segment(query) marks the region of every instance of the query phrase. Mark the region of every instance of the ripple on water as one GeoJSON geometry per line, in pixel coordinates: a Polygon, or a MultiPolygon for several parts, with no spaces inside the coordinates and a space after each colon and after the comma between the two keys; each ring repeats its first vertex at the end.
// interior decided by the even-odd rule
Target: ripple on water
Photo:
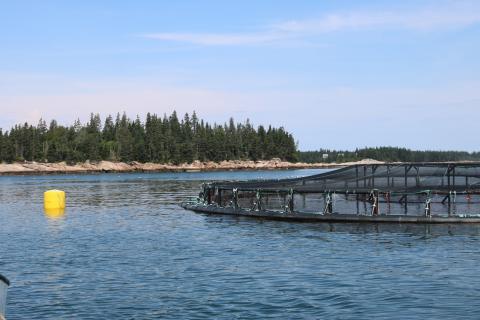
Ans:
{"type": "Polygon", "coordinates": [[[477,318],[480,308],[477,302],[480,295],[479,259],[479,228],[462,226],[421,226],[291,223],[235,217],[196,214],[177,207],[180,201],[197,194],[203,179],[246,179],[258,174],[267,177],[280,177],[311,173],[311,171],[259,173],[143,174],[27,177],[0,177],[0,215],[2,219],[0,237],[0,271],[12,280],[8,298],[8,314],[10,319],[163,319],[326,318],[356,319],[361,318],[415,319],[434,318],[477,318]],[[62,219],[51,219],[42,212],[42,193],[51,186],[67,190],[68,208],[62,219]]]}

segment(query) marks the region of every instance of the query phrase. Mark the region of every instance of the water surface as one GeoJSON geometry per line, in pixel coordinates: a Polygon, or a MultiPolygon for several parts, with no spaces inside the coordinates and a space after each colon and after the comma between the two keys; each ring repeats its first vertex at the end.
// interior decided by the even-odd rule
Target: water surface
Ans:
{"type": "Polygon", "coordinates": [[[12,282],[8,297],[8,319],[15,319],[276,319],[280,318],[381,319],[424,319],[429,318],[478,319],[480,291],[480,233],[478,227],[370,225],[293,223],[197,214],[180,208],[178,202],[197,194],[202,181],[224,179],[279,178],[313,174],[322,170],[298,170],[292,171],[218,172],[208,173],[63,175],[53,176],[0,177],[0,269],[12,282]],[[57,218],[44,215],[42,207],[42,193],[49,188],[59,188],[67,192],[68,207],[65,215],[57,218]]]}

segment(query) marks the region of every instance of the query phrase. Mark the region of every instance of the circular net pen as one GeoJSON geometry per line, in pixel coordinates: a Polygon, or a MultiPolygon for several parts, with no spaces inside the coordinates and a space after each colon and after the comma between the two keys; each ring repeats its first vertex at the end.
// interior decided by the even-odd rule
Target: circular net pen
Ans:
{"type": "Polygon", "coordinates": [[[480,222],[480,163],[390,163],[386,164],[356,165],[311,176],[299,178],[276,180],[224,181],[204,184],[198,198],[194,201],[182,204],[185,208],[201,212],[253,216],[277,219],[287,219],[321,221],[341,221],[439,223],[447,222],[472,223],[480,222]]]}

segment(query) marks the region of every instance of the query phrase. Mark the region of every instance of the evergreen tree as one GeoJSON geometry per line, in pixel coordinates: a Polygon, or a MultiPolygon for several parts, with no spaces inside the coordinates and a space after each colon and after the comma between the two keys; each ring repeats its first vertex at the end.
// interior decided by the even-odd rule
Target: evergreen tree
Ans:
{"type": "Polygon", "coordinates": [[[262,125],[256,130],[248,120],[244,123],[237,123],[231,118],[225,125],[211,124],[199,118],[194,111],[191,116],[187,113],[180,121],[175,110],[170,116],[164,115],[163,118],[151,113],[147,114],[144,123],[138,116],[132,121],[124,114],[117,114],[115,119],[110,115],[102,122],[99,114],[91,114],[88,122],[84,125],[77,119],[72,126],[63,126],[52,120],[49,125],[41,118],[36,127],[27,123],[16,125],[9,131],[4,132],[0,130],[0,161],[8,162],[17,161],[31,161],[50,162],[65,161],[69,162],[111,160],[168,163],[179,163],[196,161],[218,161],[240,159],[268,159],[277,157],[287,160],[295,160],[297,152],[293,137],[282,128],[277,129],[270,127],[267,132],[262,125]]]}
{"type": "Polygon", "coordinates": [[[124,113],[120,120],[117,115],[116,132],[116,139],[118,146],[118,152],[119,160],[126,162],[134,160],[134,155],[133,150],[134,150],[132,134],[130,130],[129,121],[125,113],[124,113]]]}

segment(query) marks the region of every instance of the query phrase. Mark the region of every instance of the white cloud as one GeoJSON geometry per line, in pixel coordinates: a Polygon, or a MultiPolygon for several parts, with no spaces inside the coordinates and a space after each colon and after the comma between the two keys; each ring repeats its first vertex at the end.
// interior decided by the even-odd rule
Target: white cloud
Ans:
{"type": "Polygon", "coordinates": [[[466,27],[480,22],[480,6],[475,2],[449,2],[439,5],[417,9],[389,11],[358,11],[326,14],[316,19],[293,20],[270,26],[256,32],[246,33],[153,33],[144,35],[144,37],[158,40],[190,43],[198,45],[229,46],[236,45],[254,45],[271,43],[293,38],[300,38],[308,36],[341,31],[367,30],[374,29],[394,29],[424,31],[431,31],[441,29],[466,27]]]}
{"type": "Polygon", "coordinates": [[[201,45],[241,45],[258,44],[271,42],[284,38],[283,34],[276,32],[257,32],[259,33],[231,34],[216,34],[202,33],[198,34],[192,33],[157,33],[144,35],[145,37],[153,39],[172,41],[184,42],[201,45]]]}
{"type": "Polygon", "coordinates": [[[454,7],[452,8],[433,8],[414,11],[408,11],[356,12],[341,14],[333,14],[327,15],[319,19],[315,19],[295,21],[289,21],[282,24],[276,25],[277,29],[289,32],[306,33],[322,33],[346,30],[354,30],[376,28],[409,29],[423,31],[429,31],[438,29],[463,27],[480,22],[480,8],[464,8],[454,7]]]}

